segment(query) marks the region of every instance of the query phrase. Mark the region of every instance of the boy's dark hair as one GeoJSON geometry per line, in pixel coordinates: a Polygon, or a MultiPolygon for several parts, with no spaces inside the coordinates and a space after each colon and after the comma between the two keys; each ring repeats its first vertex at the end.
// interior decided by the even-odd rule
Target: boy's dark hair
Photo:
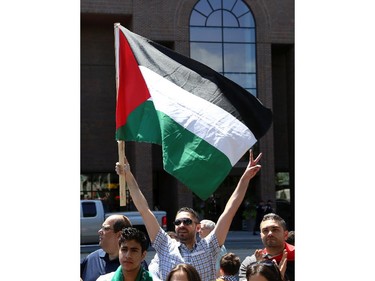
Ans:
{"type": "Polygon", "coordinates": [[[136,228],[132,227],[127,227],[122,230],[122,233],[119,239],[119,246],[126,241],[134,240],[141,245],[142,252],[146,251],[147,250],[149,245],[146,235],[141,231],[136,228]]]}
{"type": "Polygon", "coordinates": [[[276,214],[273,213],[269,213],[265,215],[264,216],[262,220],[262,222],[265,221],[269,220],[273,220],[277,222],[283,229],[283,230],[287,230],[287,225],[284,219],[283,219],[279,216],[276,214]]]}
{"type": "Polygon", "coordinates": [[[224,255],[223,255],[220,260],[220,267],[224,272],[225,275],[235,275],[238,273],[241,263],[240,258],[236,255],[233,253],[228,253],[224,255]]]}
{"type": "Polygon", "coordinates": [[[177,211],[176,215],[182,212],[187,212],[191,214],[195,217],[196,221],[194,222],[199,223],[200,221],[199,216],[197,212],[191,208],[187,207],[183,207],[181,208],[177,211]]]}

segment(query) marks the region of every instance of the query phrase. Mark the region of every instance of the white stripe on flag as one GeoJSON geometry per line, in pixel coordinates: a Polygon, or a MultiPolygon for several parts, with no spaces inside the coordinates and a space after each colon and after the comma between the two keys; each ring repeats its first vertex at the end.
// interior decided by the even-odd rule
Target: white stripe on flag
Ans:
{"type": "Polygon", "coordinates": [[[221,108],[203,99],[192,94],[147,68],[143,66],[139,66],[145,80],[156,109],[166,114],[176,122],[188,130],[206,141],[224,153],[229,159],[233,167],[247,150],[253,146],[257,140],[249,128],[229,113],[221,108]]]}

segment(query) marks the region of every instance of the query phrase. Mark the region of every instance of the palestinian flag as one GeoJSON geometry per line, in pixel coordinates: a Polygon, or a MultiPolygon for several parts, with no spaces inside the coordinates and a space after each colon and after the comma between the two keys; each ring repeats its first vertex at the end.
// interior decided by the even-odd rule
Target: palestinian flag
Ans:
{"type": "Polygon", "coordinates": [[[272,122],[272,112],[263,106],[259,100],[244,89],[227,78],[201,63],[179,54],[152,41],[131,32],[119,24],[115,24],[115,44],[117,95],[116,120],[116,139],[120,140],[155,143],[162,146],[163,161],[164,169],[189,188],[203,200],[207,199],[218,187],[241,157],[267,132],[272,122]]]}

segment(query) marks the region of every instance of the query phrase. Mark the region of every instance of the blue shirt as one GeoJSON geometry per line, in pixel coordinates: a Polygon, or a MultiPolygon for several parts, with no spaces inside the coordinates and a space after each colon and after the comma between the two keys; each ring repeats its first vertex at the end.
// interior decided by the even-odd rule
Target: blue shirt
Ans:
{"type": "MultiPolygon", "coordinates": [[[[115,258],[114,260],[110,260],[108,254],[102,249],[98,249],[85,257],[81,264],[81,268],[80,277],[85,281],[96,281],[99,276],[112,272],[116,271],[120,264],[119,259],[115,258]]],[[[147,270],[147,263],[143,260],[142,266],[147,270]]]]}

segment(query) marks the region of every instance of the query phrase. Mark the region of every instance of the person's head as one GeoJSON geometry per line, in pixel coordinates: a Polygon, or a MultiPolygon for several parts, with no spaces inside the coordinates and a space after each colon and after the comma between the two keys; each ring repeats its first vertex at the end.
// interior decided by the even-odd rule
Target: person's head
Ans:
{"type": "Polygon", "coordinates": [[[286,224],[284,220],[278,215],[273,213],[269,213],[264,216],[260,224],[260,232],[262,241],[267,250],[273,252],[278,252],[283,250],[285,242],[288,236],[288,232],[286,224]]]}
{"type": "Polygon", "coordinates": [[[288,235],[286,242],[289,244],[294,245],[295,243],[295,233],[294,231],[290,231],[289,230],[288,235]]]}
{"type": "Polygon", "coordinates": [[[204,238],[214,229],[216,224],[213,221],[205,219],[203,220],[201,220],[200,223],[199,234],[200,238],[204,238]]]}
{"type": "Polygon", "coordinates": [[[224,255],[223,255],[220,260],[220,274],[223,275],[231,275],[233,276],[237,274],[239,270],[241,263],[240,258],[236,255],[233,253],[228,253],[224,255]]]}
{"type": "Polygon", "coordinates": [[[273,261],[269,260],[265,260],[253,263],[252,263],[247,267],[246,274],[246,280],[249,281],[283,281],[283,279],[279,269],[277,265],[273,261]]]}
{"type": "Polygon", "coordinates": [[[195,267],[189,264],[178,264],[170,271],[167,277],[166,281],[201,281],[201,278],[195,267]]]}
{"type": "Polygon", "coordinates": [[[147,252],[148,245],[148,241],[146,235],[141,231],[135,228],[131,227],[127,227],[122,230],[121,235],[118,241],[119,249],[119,260],[122,267],[123,272],[127,272],[134,271],[138,272],[142,262],[146,256],[147,252]]]}
{"type": "Polygon", "coordinates": [[[174,223],[175,225],[175,231],[177,235],[179,240],[183,243],[191,243],[195,241],[196,235],[199,229],[199,217],[197,213],[192,209],[188,207],[184,207],[180,209],[177,212],[174,223]]]}
{"type": "Polygon", "coordinates": [[[111,215],[103,222],[102,227],[98,230],[99,238],[99,244],[102,249],[106,252],[111,255],[118,255],[118,240],[121,235],[121,232],[123,228],[131,226],[131,222],[126,216],[120,215],[111,215]]]}

